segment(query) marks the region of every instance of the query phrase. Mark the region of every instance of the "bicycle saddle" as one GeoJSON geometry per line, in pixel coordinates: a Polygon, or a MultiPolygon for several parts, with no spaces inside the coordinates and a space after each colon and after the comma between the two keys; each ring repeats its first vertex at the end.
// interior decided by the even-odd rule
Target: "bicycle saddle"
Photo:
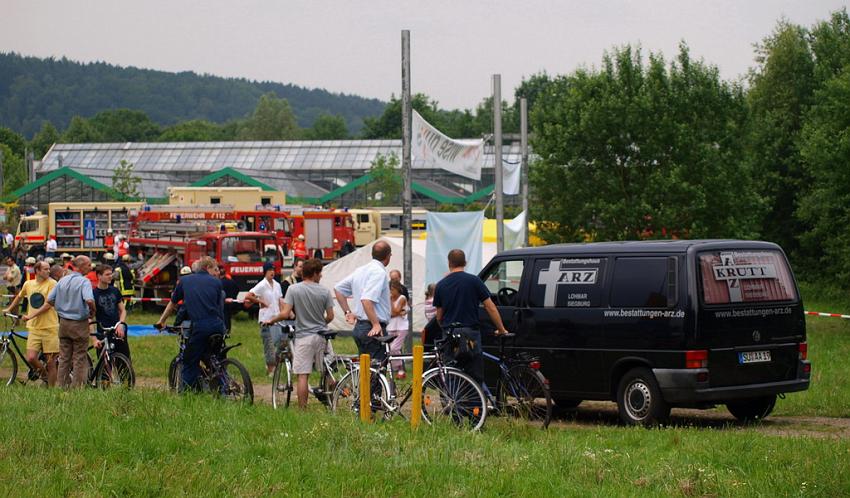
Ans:
{"type": "Polygon", "coordinates": [[[215,334],[208,337],[208,342],[209,350],[213,352],[218,352],[222,347],[224,343],[224,336],[221,334],[215,334]]]}
{"type": "Polygon", "coordinates": [[[317,333],[326,339],[334,339],[337,335],[340,332],[336,331],[324,330],[317,333]]]}
{"type": "Polygon", "coordinates": [[[393,341],[396,337],[396,335],[386,335],[388,336],[383,336],[375,337],[371,338],[383,344],[389,343],[389,342],[393,341]]]}

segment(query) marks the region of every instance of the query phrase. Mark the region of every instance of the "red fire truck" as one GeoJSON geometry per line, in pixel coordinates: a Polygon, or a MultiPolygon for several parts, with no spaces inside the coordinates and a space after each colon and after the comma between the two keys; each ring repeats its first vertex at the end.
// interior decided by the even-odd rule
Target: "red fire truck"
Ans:
{"type": "Polygon", "coordinates": [[[228,231],[227,221],[216,220],[212,222],[207,216],[199,216],[190,221],[179,220],[171,221],[156,221],[136,220],[129,238],[131,250],[143,263],[138,271],[137,282],[140,297],[168,297],[173,288],[180,268],[191,264],[206,255],[215,259],[237,284],[241,292],[249,290],[263,278],[262,266],[266,262],[273,262],[279,274],[281,266],[281,257],[275,236],[271,233],[238,231],[228,231]]]}
{"type": "MultiPolygon", "coordinates": [[[[272,211],[240,212],[240,218],[250,227],[248,221],[253,218],[261,219],[280,214],[286,215],[286,224],[291,227],[291,235],[285,247],[290,248],[299,235],[304,235],[304,242],[309,257],[316,257],[327,260],[335,259],[354,250],[354,228],[351,214],[347,212],[337,211],[306,209],[291,206],[289,211],[272,211]]],[[[266,227],[272,226],[266,222],[266,227]]]]}
{"type": "Polygon", "coordinates": [[[229,205],[189,206],[167,205],[143,207],[132,222],[133,229],[141,223],[206,223],[209,230],[220,230],[221,224],[228,230],[250,231],[274,234],[280,250],[284,255],[292,257],[293,245],[300,235],[304,235],[304,242],[308,257],[319,257],[326,260],[334,259],[351,251],[354,247],[354,228],[351,214],[347,212],[315,209],[306,209],[300,206],[259,206],[253,211],[238,211],[229,205]]]}

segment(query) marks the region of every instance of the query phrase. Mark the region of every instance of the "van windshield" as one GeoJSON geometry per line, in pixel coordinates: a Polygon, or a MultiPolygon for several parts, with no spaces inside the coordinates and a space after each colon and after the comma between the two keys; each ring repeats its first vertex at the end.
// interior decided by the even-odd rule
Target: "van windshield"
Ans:
{"type": "Polygon", "coordinates": [[[795,301],[797,297],[792,276],[785,259],[780,252],[767,250],[754,250],[750,251],[721,251],[703,252],[698,255],[702,285],[703,299],[706,304],[721,304],[795,301]]]}

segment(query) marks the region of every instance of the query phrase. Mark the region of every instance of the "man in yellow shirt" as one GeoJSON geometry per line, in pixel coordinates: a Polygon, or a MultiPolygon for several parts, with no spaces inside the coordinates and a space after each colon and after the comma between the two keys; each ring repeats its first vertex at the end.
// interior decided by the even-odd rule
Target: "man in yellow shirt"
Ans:
{"type": "MultiPolygon", "coordinates": [[[[28,334],[27,343],[27,360],[47,381],[49,386],[55,386],[57,378],[57,363],[56,358],[59,352],[59,342],[58,331],[59,323],[57,314],[54,309],[50,309],[31,319],[27,316],[22,317],[27,323],[28,334]],[[39,352],[43,352],[46,360],[46,365],[38,360],[39,352]]],[[[39,261],[34,266],[36,278],[25,282],[21,290],[4,312],[9,312],[15,309],[20,301],[25,298],[29,300],[31,312],[39,309],[46,303],[47,297],[57,282],[49,277],[50,267],[45,261],[39,261]]]]}

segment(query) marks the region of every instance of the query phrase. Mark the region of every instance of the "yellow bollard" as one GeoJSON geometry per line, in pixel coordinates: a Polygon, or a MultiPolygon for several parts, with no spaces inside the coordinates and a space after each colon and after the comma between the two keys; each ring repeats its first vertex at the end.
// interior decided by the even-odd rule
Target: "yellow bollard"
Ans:
{"type": "Polygon", "coordinates": [[[361,353],[359,362],[360,374],[359,384],[360,406],[360,415],[361,421],[368,423],[371,422],[370,369],[371,364],[370,355],[361,353]]]}
{"type": "Polygon", "coordinates": [[[421,410],[422,402],[422,385],[423,363],[423,357],[424,349],[422,345],[417,345],[413,347],[413,364],[412,387],[411,410],[411,415],[410,419],[412,428],[417,428],[420,424],[422,412],[421,410]]]}

